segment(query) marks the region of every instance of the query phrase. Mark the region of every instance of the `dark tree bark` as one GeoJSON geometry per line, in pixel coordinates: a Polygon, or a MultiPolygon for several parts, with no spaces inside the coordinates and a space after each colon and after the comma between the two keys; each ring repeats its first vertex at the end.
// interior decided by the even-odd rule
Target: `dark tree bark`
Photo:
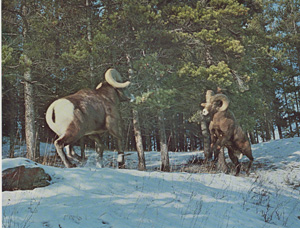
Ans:
{"type": "MultiPolygon", "coordinates": [[[[25,110],[25,134],[26,140],[27,154],[27,158],[32,159],[30,160],[35,160],[39,157],[39,153],[36,149],[36,142],[35,119],[34,102],[33,100],[34,96],[32,80],[31,71],[29,67],[25,72],[24,75],[25,82],[24,83],[24,88],[25,110]]],[[[25,55],[26,61],[31,61],[26,57],[25,55]]]]}
{"type": "MultiPolygon", "coordinates": [[[[160,151],[161,150],[160,143],[160,133],[157,127],[154,132],[155,132],[155,149],[156,151],[160,151]]],[[[158,124],[159,126],[159,123],[158,124]]]]}
{"type": "Polygon", "coordinates": [[[277,125],[278,129],[278,131],[280,139],[283,139],[282,129],[281,126],[277,125]]]}
{"type": "Polygon", "coordinates": [[[151,151],[152,150],[151,135],[149,134],[151,134],[149,130],[150,129],[145,129],[145,131],[146,137],[145,135],[146,139],[146,149],[147,151],[151,151]]]}
{"type": "Polygon", "coordinates": [[[80,143],[81,155],[81,159],[84,160],[85,160],[86,156],[85,155],[85,144],[84,137],[80,139],[80,143]]]}
{"type": "Polygon", "coordinates": [[[138,115],[138,111],[135,109],[132,110],[133,117],[133,121],[134,133],[135,137],[136,145],[138,156],[138,170],[142,171],[146,170],[146,168],[144,152],[142,139],[141,132],[138,115]]]}
{"type": "MultiPolygon", "coordinates": [[[[39,152],[36,148],[36,136],[35,119],[34,96],[34,85],[33,78],[31,72],[31,65],[32,63],[30,59],[27,55],[27,51],[24,47],[23,54],[23,64],[25,69],[24,72],[24,89],[25,111],[25,134],[27,150],[27,158],[32,160],[36,160],[39,156],[39,152]]],[[[28,24],[26,19],[27,9],[25,3],[22,7],[23,21],[24,22],[22,35],[24,44],[26,44],[28,29],[28,24]]]]}
{"type": "Polygon", "coordinates": [[[14,90],[10,90],[9,93],[10,99],[9,106],[9,110],[11,114],[9,121],[9,133],[10,143],[9,158],[14,158],[14,148],[16,140],[16,115],[17,111],[16,106],[15,96],[12,91],[14,90]]]}
{"type": "Polygon", "coordinates": [[[158,116],[159,130],[160,136],[160,140],[161,158],[161,171],[169,172],[170,170],[169,159],[167,143],[165,128],[164,119],[164,114],[162,110],[160,110],[158,116]]]}
{"type": "Polygon", "coordinates": [[[250,140],[251,144],[256,144],[256,142],[254,132],[250,132],[249,134],[250,136],[250,140]]]}
{"type": "Polygon", "coordinates": [[[221,148],[219,153],[218,156],[218,161],[217,166],[218,170],[219,170],[224,173],[228,173],[228,169],[225,159],[224,147],[222,148],[221,148]]]}
{"type": "MultiPolygon", "coordinates": [[[[87,19],[87,40],[90,42],[92,42],[92,28],[91,24],[92,20],[91,6],[91,2],[90,0],[86,0],[86,4],[87,16],[86,21],[87,19]]],[[[93,88],[96,87],[96,83],[97,83],[95,79],[94,68],[94,59],[92,54],[90,54],[89,62],[89,67],[90,79],[91,85],[93,88]]],[[[91,47],[89,50],[90,53],[94,50],[91,47]]]]}
{"type": "Polygon", "coordinates": [[[201,120],[200,124],[201,128],[201,132],[203,137],[203,143],[205,159],[207,161],[212,159],[212,152],[210,146],[210,134],[208,128],[209,123],[210,119],[203,116],[201,112],[201,120]]]}
{"type": "Polygon", "coordinates": [[[183,119],[183,113],[180,113],[179,116],[179,127],[180,125],[179,130],[179,151],[184,151],[184,147],[185,143],[184,134],[183,119]]]}

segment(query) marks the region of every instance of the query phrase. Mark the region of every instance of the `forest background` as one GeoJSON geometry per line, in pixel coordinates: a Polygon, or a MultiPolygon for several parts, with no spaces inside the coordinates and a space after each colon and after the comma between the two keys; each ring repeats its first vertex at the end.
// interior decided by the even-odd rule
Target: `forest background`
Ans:
{"type": "MultiPolygon", "coordinates": [[[[2,0],[2,135],[9,137],[11,146],[10,156],[14,157],[14,145],[19,141],[26,141],[28,157],[35,160],[39,158],[39,142],[52,142],[55,136],[45,123],[45,113],[48,106],[56,99],[75,92],[83,88],[95,88],[98,83],[102,81],[104,72],[110,67],[114,67],[120,72],[124,79],[132,82],[129,90],[136,98],[136,102],[123,102],[121,108],[124,124],[126,150],[137,150],[137,136],[139,131],[142,146],[145,151],[161,150],[161,145],[166,145],[169,151],[191,151],[204,148],[203,125],[199,116],[200,104],[205,101],[206,90],[221,88],[231,101],[230,108],[253,143],[279,138],[300,136],[299,124],[300,120],[300,0],[294,0],[197,0],[184,1],[180,0],[77,0],[2,0]]],[[[107,134],[102,137],[107,150],[115,150],[116,141],[107,134]]],[[[94,145],[86,138],[83,142],[88,146],[94,145]]]]}

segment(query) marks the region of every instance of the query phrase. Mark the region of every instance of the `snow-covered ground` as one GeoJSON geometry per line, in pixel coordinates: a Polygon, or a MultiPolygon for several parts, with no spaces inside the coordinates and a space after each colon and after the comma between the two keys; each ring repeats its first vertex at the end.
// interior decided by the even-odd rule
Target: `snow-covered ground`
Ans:
{"type": "MultiPolygon", "coordinates": [[[[2,192],[2,227],[42,227],[69,228],[78,227],[107,228],[111,227],[118,228],[190,228],[247,227],[251,228],[270,227],[281,227],[296,228],[300,227],[300,138],[291,138],[252,145],[255,162],[250,177],[221,174],[173,172],[169,173],[154,171],[160,166],[160,154],[156,152],[146,152],[147,167],[149,171],[144,172],[135,170],[137,166],[137,156],[135,152],[128,152],[126,156],[128,169],[120,170],[109,167],[116,159],[116,153],[110,152],[105,153],[105,168],[97,168],[95,164],[95,153],[87,151],[89,158],[84,166],[70,169],[53,167],[37,164],[24,158],[7,159],[8,147],[3,143],[2,170],[19,165],[33,166],[39,166],[52,176],[52,184],[44,188],[39,188],[29,191],[2,192]]],[[[170,163],[175,167],[186,163],[194,155],[203,156],[202,152],[170,153],[170,163]]],[[[52,144],[43,144],[41,150],[51,154],[55,151],[52,144]]],[[[24,145],[17,150],[21,153],[25,151],[24,145]]]]}

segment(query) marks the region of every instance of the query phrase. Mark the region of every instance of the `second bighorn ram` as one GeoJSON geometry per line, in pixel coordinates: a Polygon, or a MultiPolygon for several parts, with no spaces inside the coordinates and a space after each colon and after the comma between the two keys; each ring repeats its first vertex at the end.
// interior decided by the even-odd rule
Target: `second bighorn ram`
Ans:
{"type": "MultiPolygon", "coordinates": [[[[57,151],[65,166],[69,168],[75,166],[69,161],[68,157],[74,157],[75,153],[70,148],[74,143],[84,136],[88,136],[95,140],[98,146],[100,145],[99,135],[107,131],[113,136],[117,138],[118,144],[118,164],[119,168],[124,168],[124,162],[123,133],[122,119],[119,109],[119,106],[120,101],[129,100],[127,88],[131,82],[128,81],[121,84],[121,76],[117,70],[113,69],[109,69],[105,74],[105,82],[101,83],[94,89],[83,89],[76,93],[57,100],[52,103],[47,110],[46,115],[46,121],[49,126],[59,137],[54,143],[57,151]],[[68,156],[64,153],[63,148],[66,147],[68,156]]],[[[103,149],[97,150],[102,161],[103,149]]]]}
{"type": "Polygon", "coordinates": [[[250,162],[246,171],[248,175],[254,159],[253,159],[250,142],[240,126],[237,122],[232,112],[228,108],[230,102],[227,96],[223,94],[214,94],[212,90],[208,90],[206,94],[206,103],[201,104],[204,108],[202,113],[206,116],[208,115],[212,118],[209,125],[209,129],[211,137],[211,148],[214,152],[215,156],[215,160],[218,155],[221,148],[226,146],[230,158],[234,164],[236,168],[236,175],[238,175],[240,171],[240,166],[239,159],[244,155],[248,156],[250,162]]]}

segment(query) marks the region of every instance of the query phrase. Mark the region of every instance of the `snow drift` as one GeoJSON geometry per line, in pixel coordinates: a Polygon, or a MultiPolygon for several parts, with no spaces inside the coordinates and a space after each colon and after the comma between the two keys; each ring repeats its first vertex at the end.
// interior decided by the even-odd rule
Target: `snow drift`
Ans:
{"type": "MultiPolygon", "coordinates": [[[[40,165],[24,158],[2,159],[2,170],[21,165],[29,167],[42,167],[52,178],[52,184],[44,188],[37,188],[31,191],[2,192],[2,219],[3,227],[89,227],[142,228],[153,227],[158,228],[209,227],[284,227],[295,228],[300,226],[300,138],[292,138],[253,145],[253,152],[255,159],[253,173],[248,177],[236,177],[231,175],[200,173],[195,174],[176,172],[168,173],[153,171],[142,172],[133,169],[121,170],[109,168],[96,168],[92,160],[88,161],[85,167],[68,169],[40,165]]],[[[202,151],[194,153],[170,153],[170,162],[177,165],[186,163],[190,155],[202,154],[202,151]]],[[[148,168],[153,169],[159,165],[159,153],[150,151],[146,156],[148,168]]],[[[135,167],[137,159],[136,153],[131,152],[127,157],[127,166],[135,167]]],[[[107,160],[112,158],[113,153],[105,153],[107,160]]],[[[2,153],[5,157],[5,146],[2,153]]]]}

